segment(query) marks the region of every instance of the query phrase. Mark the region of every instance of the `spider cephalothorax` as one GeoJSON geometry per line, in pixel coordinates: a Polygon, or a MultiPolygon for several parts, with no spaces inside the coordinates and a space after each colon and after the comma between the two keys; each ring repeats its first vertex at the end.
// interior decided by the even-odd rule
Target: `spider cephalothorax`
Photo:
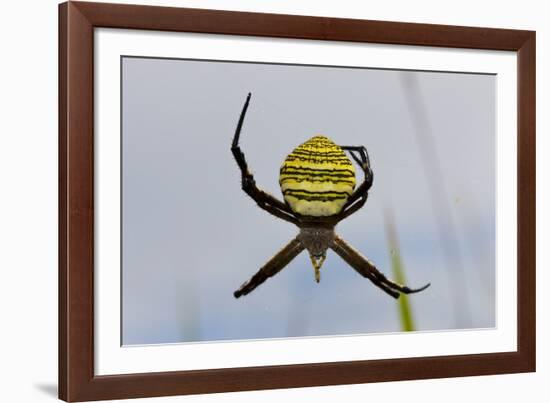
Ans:
{"type": "Polygon", "coordinates": [[[337,223],[359,210],[365,203],[373,180],[373,176],[366,148],[362,146],[339,146],[324,136],[315,136],[299,146],[288,155],[281,167],[279,181],[284,198],[284,202],[259,189],[256,185],[239,145],[239,138],[245,116],[251,97],[249,93],[240,116],[232,145],[232,152],[242,173],[242,189],[263,209],[277,217],[292,223],[299,227],[299,234],[269,261],[247,282],[242,285],[234,294],[236,298],[248,294],[270,277],[278,273],[300,253],[307,248],[314,269],[316,282],[320,282],[320,270],[329,248],[335,252],[354,269],[391,296],[398,298],[401,293],[409,294],[421,291],[427,288],[428,284],[416,290],[396,283],[386,278],[375,266],[335,233],[334,229],[337,223]],[[345,152],[347,151],[363,171],[364,181],[356,188],[355,168],[345,152]]]}

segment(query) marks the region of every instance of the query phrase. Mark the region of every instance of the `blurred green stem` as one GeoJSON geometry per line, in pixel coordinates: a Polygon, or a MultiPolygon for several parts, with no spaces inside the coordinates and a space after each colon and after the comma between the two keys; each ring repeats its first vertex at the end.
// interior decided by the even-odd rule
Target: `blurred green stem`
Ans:
{"type": "MultiPolygon", "coordinates": [[[[388,209],[385,210],[385,224],[388,241],[390,248],[390,254],[393,277],[396,282],[400,284],[406,284],[403,262],[400,255],[398,242],[392,212],[388,209]]],[[[401,326],[402,331],[414,331],[415,329],[414,321],[411,307],[408,296],[403,293],[398,300],[398,307],[401,326]]]]}

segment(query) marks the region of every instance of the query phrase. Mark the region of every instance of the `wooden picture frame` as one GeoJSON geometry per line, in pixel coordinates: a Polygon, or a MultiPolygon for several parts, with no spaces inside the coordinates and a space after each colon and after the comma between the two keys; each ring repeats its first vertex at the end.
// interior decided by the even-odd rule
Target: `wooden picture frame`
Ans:
{"type": "Polygon", "coordinates": [[[535,32],[527,31],[420,24],[192,9],[78,2],[68,2],[59,5],[59,398],[68,401],[112,399],[329,385],[526,372],[535,372],[535,32]],[[96,377],[94,370],[94,65],[94,29],[98,27],[272,37],[476,49],[516,51],[518,63],[517,142],[518,146],[517,287],[518,298],[517,325],[518,350],[514,352],[343,362],[148,373],[96,377]]]}

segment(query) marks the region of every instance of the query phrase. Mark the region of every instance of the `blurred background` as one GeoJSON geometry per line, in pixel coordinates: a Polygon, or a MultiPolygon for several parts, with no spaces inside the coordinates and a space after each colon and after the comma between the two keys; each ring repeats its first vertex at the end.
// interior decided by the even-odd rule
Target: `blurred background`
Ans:
{"type": "Polygon", "coordinates": [[[491,75],[179,60],[125,57],[122,61],[123,100],[122,105],[122,332],[124,345],[356,334],[407,331],[428,331],[495,327],[495,77],[491,75]],[[347,266],[340,258],[330,251],[321,271],[321,282],[316,284],[308,253],[302,253],[284,270],[248,295],[235,300],[232,293],[297,233],[297,228],[262,211],[240,188],[240,174],[229,147],[247,92],[253,93],[240,141],[259,187],[282,199],[278,183],[279,166],[293,148],[317,134],[326,135],[339,144],[367,146],[375,176],[366,206],[336,227],[337,232],[370,259],[386,275],[415,287],[432,282],[426,291],[395,301],[347,266]]]}

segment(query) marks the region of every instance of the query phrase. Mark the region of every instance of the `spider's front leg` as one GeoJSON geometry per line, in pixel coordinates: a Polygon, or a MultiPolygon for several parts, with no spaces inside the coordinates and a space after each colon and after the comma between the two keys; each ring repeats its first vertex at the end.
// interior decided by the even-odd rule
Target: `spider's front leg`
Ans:
{"type": "Polygon", "coordinates": [[[242,179],[242,190],[246,193],[264,210],[277,217],[297,225],[298,222],[290,208],[283,202],[257,187],[253,176],[248,167],[244,154],[239,145],[239,139],[247,109],[251,98],[251,92],[247,97],[240,116],[233,140],[231,150],[236,161],[241,171],[242,179]]]}
{"type": "Polygon", "coordinates": [[[363,171],[364,177],[363,182],[358,186],[354,192],[348,199],[338,217],[339,221],[348,217],[360,209],[365,204],[368,197],[368,192],[372,185],[373,181],[373,175],[367,150],[364,146],[339,146],[344,150],[349,152],[352,157],[363,171]]]}
{"type": "Polygon", "coordinates": [[[362,276],[368,279],[385,292],[395,298],[399,298],[400,293],[409,294],[420,292],[431,286],[429,283],[417,289],[413,289],[407,286],[396,283],[390,280],[382,273],[358,251],[351,246],[339,236],[335,236],[334,240],[331,247],[340,257],[362,276]]]}
{"type": "Polygon", "coordinates": [[[253,275],[251,279],[244,283],[238,290],[234,292],[234,297],[238,298],[251,292],[269,278],[272,277],[278,273],[283,269],[297,256],[305,249],[298,237],[297,237],[292,240],[263,266],[257,273],[253,275]]]}

